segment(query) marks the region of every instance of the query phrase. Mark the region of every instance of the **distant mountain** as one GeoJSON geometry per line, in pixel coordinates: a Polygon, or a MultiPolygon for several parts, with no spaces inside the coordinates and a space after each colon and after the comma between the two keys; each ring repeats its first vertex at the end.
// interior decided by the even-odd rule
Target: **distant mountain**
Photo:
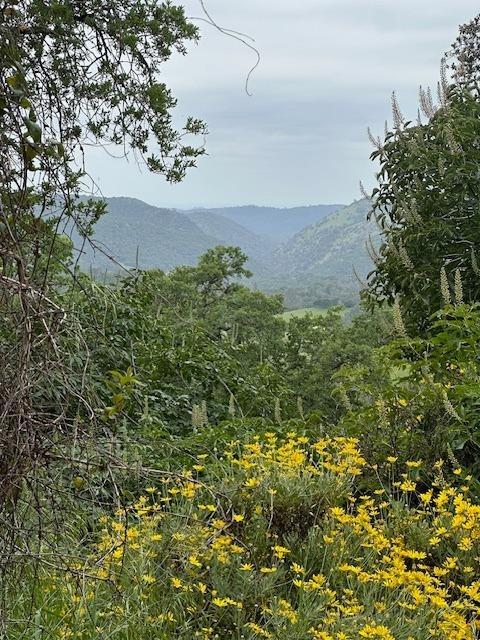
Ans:
{"type": "MultiPolygon", "coordinates": [[[[100,269],[115,270],[115,263],[107,256],[111,256],[124,267],[154,268],[169,269],[179,264],[194,264],[198,256],[217,243],[200,229],[187,215],[173,210],[154,207],[134,198],[115,197],[107,199],[107,213],[95,224],[93,238],[94,242],[102,250],[94,250],[88,242],[83,245],[79,263],[85,268],[92,266],[100,269]]],[[[75,247],[80,247],[81,240],[73,233],[75,247]]]]}
{"type": "Polygon", "coordinates": [[[258,273],[267,273],[273,247],[271,242],[257,236],[233,221],[222,216],[205,212],[184,212],[176,210],[154,207],[138,199],[123,197],[106,198],[108,212],[95,224],[93,237],[94,247],[89,243],[84,243],[75,231],[70,232],[77,250],[81,250],[79,262],[84,269],[92,268],[103,270],[114,271],[119,268],[115,262],[126,268],[133,268],[137,266],[142,269],[157,268],[167,270],[180,265],[194,265],[202,253],[220,244],[239,246],[250,257],[248,267],[258,273]]]}
{"type": "Polygon", "coordinates": [[[185,212],[188,217],[206,234],[211,238],[215,239],[217,244],[232,246],[239,246],[249,258],[249,268],[255,272],[264,272],[269,270],[272,255],[275,245],[269,238],[259,236],[233,220],[224,216],[208,211],[199,210],[191,212],[185,212]]]}
{"type": "Polygon", "coordinates": [[[299,275],[321,277],[335,276],[336,278],[353,279],[353,268],[362,276],[372,269],[372,263],[364,244],[371,235],[374,244],[378,242],[379,233],[375,223],[365,221],[371,204],[366,200],[359,200],[316,223],[305,228],[276,250],[274,256],[274,265],[279,272],[291,275],[299,275]]]}
{"type": "Polygon", "coordinates": [[[257,206],[252,205],[209,209],[206,211],[229,218],[257,235],[265,237],[275,244],[287,241],[292,236],[305,227],[321,220],[333,212],[345,206],[340,204],[327,204],[295,207],[291,208],[281,208],[257,206]]]}
{"type": "Polygon", "coordinates": [[[93,241],[103,250],[95,250],[72,232],[74,244],[81,252],[79,261],[82,268],[111,272],[119,269],[109,256],[126,268],[138,267],[142,269],[157,268],[167,270],[180,265],[194,265],[202,253],[220,244],[239,246],[249,257],[248,267],[255,273],[251,284],[265,291],[283,293],[288,306],[327,306],[340,302],[345,304],[356,297],[358,289],[353,273],[354,267],[360,276],[365,276],[372,266],[364,245],[370,233],[376,243],[379,234],[374,224],[365,222],[369,204],[362,199],[338,210],[338,205],[322,205],[284,209],[248,206],[222,209],[182,211],[155,207],[137,199],[118,197],[107,199],[107,212],[94,227],[93,241]],[[313,217],[316,224],[307,224],[298,232],[296,228],[313,217]],[[277,238],[283,238],[294,229],[282,245],[277,238]]]}

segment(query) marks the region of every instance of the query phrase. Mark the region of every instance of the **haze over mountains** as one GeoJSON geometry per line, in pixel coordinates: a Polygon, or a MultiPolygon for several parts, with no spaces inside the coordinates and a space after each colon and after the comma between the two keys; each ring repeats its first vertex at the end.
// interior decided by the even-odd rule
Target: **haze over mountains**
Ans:
{"type": "Polygon", "coordinates": [[[208,209],[209,213],[218,214],[236,222],[254,233],[271,240],[275,245],[286,241],[296,233],[308,226],[315,223],[344,206],[343,204],[321,204],[288,208],[280,208],[250,205],[234,207],[208,209]]]}
{"type": "Polygon", "coordinates": [[[121,197],[107,199],[108,211],[95,226],[93,239],[98,250],[87,244],[82,247],[79,237],[73,237],[76,248],[81,247],[79,262],[83,268],[111,272],[119,269],[110,257],[125,268],[158,269],[168,270],[176,266],[194,264],[202,253],[218,244],[239,246],[249,257],[248,267],[254,272],[253,284],[265,290],[285,292],[293,288],[313,288],[311,304],[318,304],[318,290],[331,290],[334,300],[342,301],[342,291],[350,293],[357,288],[352,270],[363,276],[371,269],[371,262],[365,247],[368,236],[372,235],[375,244],[379,234],[372,223],[365,221],[369,203],[364,199],[347,206],[337,204],[308,206],[285,209],[270,207],[245,206],[183,211],[155,207],[137,199],[121,197]]]}

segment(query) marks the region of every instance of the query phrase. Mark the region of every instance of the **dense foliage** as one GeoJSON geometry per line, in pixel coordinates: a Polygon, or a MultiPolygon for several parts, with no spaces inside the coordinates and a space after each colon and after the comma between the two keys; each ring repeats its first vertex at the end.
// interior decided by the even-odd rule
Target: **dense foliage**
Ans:
{"type": "MultiPolygon", "coordinates": [[[[96,139],[122,141],[147,154],[152,134],[161,148],[160,157],[150,156],[149,167],[177,180],[197,155],[170,127],[171,94],[154,80],[155,66],[197,34],[179,9],[168,2],[29,2],[0,4],[0,135],[5,159],[0,187],[0,312],[0,399],[1,633],[8,638],[70,639],[115,638],[122,640],[214,638],[300,640],[474,640],[479,634],[480,581],[479,388],[480,310],[476,285],[479,205],[477,147],[478,94],[464,81],[442,88],[442,107],[436,111],[423,93],[428,123],[405,127],[395,102],[396,127],[378,151],[382,167],[372,204],[384,237],[367,296],[375,311],[346,322],[340,310],[284,319],[282,299],[246,288],[246,257],[239,248],[218,246],[202,255],[197,264],[164,271],[134,271],[102,284],[75,268],[71,244],[57,225],[67,215],[87,234],[104,205],[75,198],[81,179],[69,161],[86,130],[96,139]],[[44,215],[47,204],[61,208],[60,216],[44,215]],[[59,141],[45,139],[58,125],[59,141]],[[377,302],[393,303],[393,308],[377,309],[377,302]]],[[[476,20],[461,36],[457,47],[474,48],[476,20]]],[[[201,132],[201,124],[189,120],[186,131],[201,132]]]]}
{"type": "MultiPolygon", "coordinates": [[[[62,437],[71,445],[79,438],[74,406],[89,407],[89,391],[79,380],[73,345],[82,341],[76,318],[68,314],[56,299],[59,273],[69,275],[68,246],[60,247],[59,226],[66,221],[73,223],[85,239],[105,209],[102,201],[77,199],[86,186],[87,176],[81,167],[84,145],[114,144],[135,152],[153,172],[163,173],[169,181],[179,181],[203,151],[204,124],[190,117],[180,131],[172,125],[172,111],[176,101],[158,75],[163,64],[175,52],[184,53],[187,42],[198,39],[197,28],[186,19],[183,8],[168,2],[128,0],[55,0],[10,0],[0,3],[0,298],[2,319],[0,389],[0,510],[9,510],[9,524],[15,533],[17,529],[13,511],[24,483],[62,437]],[[191,137],[201,134],[201,145],[192,147],[191,137]]],[[[12,538],[8,533],[9,545],[0,544],[0,567],[11,549],[12,538]]]]}
{"type": "MultiPolygon", "coordinates": [[[[46,560],[27,577],[20,594],[9,581],[10,636],[19,638],[30,629],[47,629],[52,637],[90,638],[93,633],[140,639],[154,632],[160,637],[310,638],[323,640],[456,638],[474,640],[479,539],[478,472],[477,349],[480,337],[480,311],[473,305],[450,306],[439,312],[428,338],[400,338],[380,346],[392,332],[390,315],[362,315],[346,326],[338,312],[282,320],[281,301],[247,289],[236,280],[244,271],[245,256],[234,248],[218,248],[203,256],[197,267],[133,274],[116,284],[102,285],[80,275],[81,288],[63,289],[58,298],[80,321],[85,351],[75,353],[103,425],[95,431],[95,450],[86,448],[70,467],[53,462],[60,498],[45,491],[39,502],[71,509],[67,527],[60,536],[53,522],[39,543],[46,560]],[[52,544],[60,564],[47,560],[52,544]],[[32,600],[38,615],[27,616],[32,600]]],[[[22,517],[36,521],[28,507],[22,517]]]]}
{"type": "Polygon", "coordinates": [[[373,193],[373,212],[383,231],[382,236],[383,242],[369,281],[367,297],[375,302],[385,300],[392,303],[398,296],[408,327],[424,329],[428,322],[429,316],[451,300],[474,302],[478,300],[478,289],[480,238],[478,231],[480,182],[477,169],[479,160],[478,139],[480,131],[480,106],[476,98],[459,87],[446,87],[445,102],[433,115],[427,124],[405,125],[388,134],[384,144],[372,155],[381,161],[380,185],[373,193]]]}
{"type": "MultiPolygon", "coordinates": [[[[94,637],[139,638],[229,638],[295,640],[419,639],[461,640],[473,638],[479,595],[477,550],[480,539],[480,507],[474,502],[469,486],[470,477],[457,468],[448,482],[439,463],[428,477],[421,460],[410,460],[398,467],[394,458],[385,461],[381,472],[390,479],[390,490],[377,480],[370,491],[358,495],[364,473],[372,474],[355,438],[309,438],[295,431],[283,436],[269,431],[246,441],[233,440],[216,454],[206,450],[195,457],[182,474],[153,480],[130,505],[99,517],[93,532],[83,532],[82,546],[75,543],[68,564],[61,572],[43,568],[34,581],[35,629],[47,628],[51,637],[88,639],[94,637]]],[[[23,598],[15,602],[11,638],[23,637],[23,618],[31,602],[23,598]]]]}
{"type": "MultiPolygon", "coordinates": [[[[324,420],[333,422],[343,410],[340,402],[332,397],[333,385],[331,378],[342,366],[368,362],[372,350],[386,339],[393,329],[384,313],[369,321],[361,315],[349,325],[343,324],[340,309],[333,309],[324,317],[309,315],[285,321],[281,316],[283,305],[279,296],[266,296],[239,283],[239,277],[249,275],[245,268],[246,257],[238,249],[218,247],[202,256],[196,267],[179,267],[167,273],[159,271],[140,272],[123,279],[116,285],[101,285],[82,275],[82,290],[66,290],[62,296],[63,305],[69,306],[83,328],[84,358],[89,360],[90,388],[95,387],[102,401],[110,405],[110,387],[105,384],[115,370],[117,377],[130,369],[136,381],[128,393],[128,402],[122,400],[119,412],[133,426],[143,420],[146,412],[167,433],[185,434],[191,429],[193,408],[204,404],[210,421],[215,423],[234,414],[238,417],[259,417],[274,420],[277,411],[286,419],[299,415],[299,404],[305,412],[320,411],[324,420]]],[[[78,368],[84,378],[84,366],[78,368]]]]}

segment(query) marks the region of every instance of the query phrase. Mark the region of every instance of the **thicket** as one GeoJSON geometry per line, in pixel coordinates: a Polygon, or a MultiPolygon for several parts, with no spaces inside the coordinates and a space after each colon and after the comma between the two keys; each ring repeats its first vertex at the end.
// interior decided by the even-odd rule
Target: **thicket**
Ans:
{"type": "MultiPolygon", "coordinates": [[[[154,79],[157,66],[198,34],[172,3],[95,1],[43,3],[31,1],[0,3],[0,176],[0,315],[0,477],[2,629],[5,638],[121,638],[225,638],[426,640],[474,640],[478,635],[480,548],[479,462],[480,310],[476,282],[479,245],[477,52],[479,19],[463,27],[442,82],[438,107],[422,92],[426,123],[405,123],[394,101],[395,126],[373,155],[380,157],[379,187],[373,192],[373,212],[382,228],[383,243],[364,295],[371,308],[346,325],[337,308],[322,316],[282,319],[283,300],[244,287],[246,257],[236,247],[219,247],[206,253],[195,267],[131,273],[115,282],[101,285],[77,269],[71,243],[59,231],[66,217],[78,225],[86,239],[102,209],[97,200],[78,199],[84,177],[72,163],[84,140],[123,142],[146,155],[153,134],[161,153],[150,156],[149,167],[178,180],[202,151],[184,144],[169,120],[174,98],[154,79]]],[[[188,121],[185,133],[203,133],[201,122],[188,121]]]]}

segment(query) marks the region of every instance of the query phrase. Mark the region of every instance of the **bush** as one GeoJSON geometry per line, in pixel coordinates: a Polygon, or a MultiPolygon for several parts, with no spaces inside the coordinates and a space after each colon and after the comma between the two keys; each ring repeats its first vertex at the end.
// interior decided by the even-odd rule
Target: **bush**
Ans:
{"type": "Polygon", "coordinates": [[[447,306],[432,316],[431,323],[432,327],[427,338],[401,338],[378,350],[370,365],[345,368],[337,375],[337,395],[343,398],[350,409],[337,427],[339,431],[360,438],[365,452],[371,462],[382,460],[389,455],[404,458],[414,455],[425,458],[429,462],[434,462],[436,458],[446,458],[455,466],[457,460],[478,476],[479,471],[480,433],[478,394],[480,382],[480,363],[478,359],[478,347],[480,343],[480,310],[478,305],[461,305],[457,307],[447,306]]]}
{"type": "Polygon", "coordinates": [[[409,461],[399,471],[394,459],[384,461],[382,475],[390,479],[388,487],[379,482],[367,494],[359,491],[362,476],[372,473],[355,439],[338,437],[313,440],[291,433],[286,438],[269,432],[244,443],[234,441],[218,454],[202,453],[181,473],[163,474],[131,504],[103,515],[87,539],[71,540],[72,550],[63,567],[54,571],[50,563],[41,564],[33,589],[33,599],[11,596],[17,624],[8,637],[21,638],[30,607],[36,611],[34,637],[91,639],[196,638],[273,638],[283,640],[350,640],[369,637],[380,640],[473,639],[480,595],[477,577],[480,540],[480,508],[469,493],[469,477],[458,467],[452,484],[445,479],[442,463],[437,464],[429,484],[419,461],[409,461]]]}

